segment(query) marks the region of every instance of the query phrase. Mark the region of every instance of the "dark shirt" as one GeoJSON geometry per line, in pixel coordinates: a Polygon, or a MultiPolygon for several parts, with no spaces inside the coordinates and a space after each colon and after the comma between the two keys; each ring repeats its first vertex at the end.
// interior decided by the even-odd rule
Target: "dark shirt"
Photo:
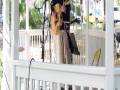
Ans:
{"type": "Polygon", "coordinates": [[[70,28],[70,23],[64,23],[66,22],[70,22],[70,15],[71,5],[69,4],[65,6],[65,10],[66,11],[62,12],[62,16],[63,22],[61,28],[63,30],[69,30],[70,28]]]}

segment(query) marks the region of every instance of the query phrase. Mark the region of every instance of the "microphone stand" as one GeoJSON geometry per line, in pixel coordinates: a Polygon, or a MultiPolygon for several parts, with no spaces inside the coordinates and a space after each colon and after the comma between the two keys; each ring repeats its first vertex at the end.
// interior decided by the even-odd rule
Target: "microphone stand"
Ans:
{"type": "MultiPolygon", "coordinates": [[[[42,49],[41,60],[42,58],[44,63],[44,59],[45,53],[44,54],[45,51],[45,36],[44,38],[45,34],[44,33],[45,29],[45,25],[46,17],[45,19],[46,11],[46,2],[49,0],[45,0],[43,4],[45,5],[44,8],[44,19],[43,24],[42,35],[42,39],[40,36],[40,40],[42,45],[42,49]]],[[[42,9],[42,7],[38,8],[40,7],[36,7],[35,2],[34,4],[35,8],[39,11],[40,14],[40,9],[42,9]]]]}
{"type": "Polygon", "coordinates": [[[44,20],[43,24],[42,37],[42,41],[41,39],[42,47],[42,51],[41,60],[42,58],[44,63],[44,59],[45,53],[44,54],[45,51],[45,40],[44,36],[45,24],[45,16],[46,12],[45,14],[46,10],[46,4],[47,0],[45,0],[44,15],[44,20]]]}

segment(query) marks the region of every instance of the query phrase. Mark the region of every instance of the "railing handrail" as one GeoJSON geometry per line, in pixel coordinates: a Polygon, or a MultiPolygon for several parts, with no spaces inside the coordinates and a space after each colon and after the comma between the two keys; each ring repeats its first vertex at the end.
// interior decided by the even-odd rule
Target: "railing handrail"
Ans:
{"type": "MultiPolygon", "coordinates": [[[[103,38],[105,38],[105,31],[97,30],[93,29],[89,29],[89,35],[92,36],[103,38]]],[[[42,29],[32,29],[27,31],[25,30],[20,30],[20,32],[26,32],[30,34],[28,35],[34,35],[32,34],[36,35],[37,33],[37,35],[42,33],[42,29]]],[[[84,34],[86,30],[83,30],[84,34]]],[[[71,31],[73,32],[72,28],[71,31]]]]}
{"type": "MultiPolygon", "coordinates": [[[[79,65],[81,66],[75,65],[61,64],[54,64],[39,62],[33,61],[31,67],[31,68],[45,70],[59,71],[62,72],[76,73],[80,73],[92,75],[97,75],[104,76],[105,74],[105,67],[101,67],[91,66],[85,66],[79,65]]],[[[26,60],[28,61],[22,60],[24,61],[20,60],[13,60],[13,64],[14,66],[23,67],[29,67],[29,65],[30,61],[26,60]]]]}

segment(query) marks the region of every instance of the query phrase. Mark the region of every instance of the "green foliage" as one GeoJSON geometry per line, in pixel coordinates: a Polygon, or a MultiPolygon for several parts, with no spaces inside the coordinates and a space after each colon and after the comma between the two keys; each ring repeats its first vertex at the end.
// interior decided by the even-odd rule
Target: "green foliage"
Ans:
{"type": "Polygon", "coordinates": [[[80,15],[80,5],[79,4],[76,8],[77,10],[76,11],[78,12],[76,12],[79,17],[80,15]]]}
{"type": "Polygon", "coordinates": [[[21,29],[25,29],[26,26],[24,25],[26,25],[25,20],[26,19],[24,19],[20,21],[20,27],[21,29]]]}
{"type": "Polygon", "coordinates": [[[29,22],[30,26],[32,29],[39,28],[40,28],[41,25],[43,21],[43,16],[38,12],[39,11],[34,8],[30,10],[30,15],[29,13],[30,17],[29,22]]]}
{"type": "Polygon", "coordinates": [[[25,29],[26,24],[25,21],[25,15],[26,7],[25,0],[19,0],[19,13],[20,17],[20,21],[19,25],[20,23],[20,28],[23,29],[25,29]]]}
{"type": "Polygon", "coordinates": [[[71,5],[71,9],[75,14],[76,12],[76,15],[80,16],[81,12],[80,14],[80,5],[77,5],[77,7],[74,0],[73,3],[71,5]]]}
{"type": "MultiPolygon", "coordinates": [[[[43,18],[41,14],[39,14],[39,11],[34,8],[31,8],[29,14],[29,24],[31,29],[35,29],[40,28],[41,23],[42,25],[43,18]]],[[[25,29],[26,25],[26,18],[25,20],[26,16],[25,14],[26,10],[26,7],[25,0],[19,0],[19,5],[20,19],[20,27],[21,29],[25,29]]]]}
{"type": "Polygon", "coordinates": [[[120,0],[116,0],[117,3],[120,7],[120,0]]]}
{"type": "Polygon", "coordinates": [[[23,16],[25,12],[26,8],[25,0],[20,0],[19,3],[19,9],[20,15],[22,15],[23,16]]]}

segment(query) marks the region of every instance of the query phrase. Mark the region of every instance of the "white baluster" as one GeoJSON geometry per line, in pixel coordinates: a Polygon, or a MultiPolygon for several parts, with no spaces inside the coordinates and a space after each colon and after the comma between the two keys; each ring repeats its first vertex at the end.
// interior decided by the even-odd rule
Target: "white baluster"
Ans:
{"type": "Polygon", "coordinates": [[[57,90],[60,90],[61,86],[60,88],[60,83],[57,83],[57,90]]]}
{"type": "Polygon", "coordinates": [[[43,90],[46,90],[46,81],[43,81],[43,88],[42,86],[43,90]]]}
{"type": "Polygon", "coordinates": [[[33,83],[32,79],[30,79],[29,86],[29,90],[33,90],[33,83]]]}
{"type": "Polygon", "coordinates": [[[89,87],[89,90],[93,90],[92,87],[89,87]]]}
{"type": "Polygon", "coordinates": [[[21,79],[22,78],[18,77],[18,90],[21,90],[21,79]]]}
{"type": "Polygon", "coordinates": [[[32,86],[33,84],[32,88],[35,90],[35,79],[33,79],[32,86]]]}
{"type": "Polygon", "coordinates": [[[39,81],[40,85],[40,90],[43,89],[43,85],[42,82],[44,81],[39,81]]]}
{"type": "Polygon", "coordinates": [[[72,85],[72,90],[76,90],[76,86],[74,85],[72,85]]]}
{"type": "Polygon", "coordinates": [[[39,80],[36,80],[35,83],[35,90],[40,90],[40,84],[39,80]]]}
{"type": "Polygon", "coordinates": [[[27,80],[28,79],[24,78],[24,90],[27,90],[27,80]]]}
{"type": "Polygon", "coordinates": [[[81,86],[81,90],[84,90],[84,88],[85,87],[81,86]]]}
{"type": "Polygon", "coordinates": [[[69,85],[65,84],[65,90],[68,90],[68,86],[69,85]]]}
{"type": "Polygon", "coordinates": [[[53,90],[53,82],[50,82],[50,90],[53,90]]]}
{"type": "Polygon", "coordinates": [[[101,90],[101,88],[98,88],[98,90],[101,90]]]}

